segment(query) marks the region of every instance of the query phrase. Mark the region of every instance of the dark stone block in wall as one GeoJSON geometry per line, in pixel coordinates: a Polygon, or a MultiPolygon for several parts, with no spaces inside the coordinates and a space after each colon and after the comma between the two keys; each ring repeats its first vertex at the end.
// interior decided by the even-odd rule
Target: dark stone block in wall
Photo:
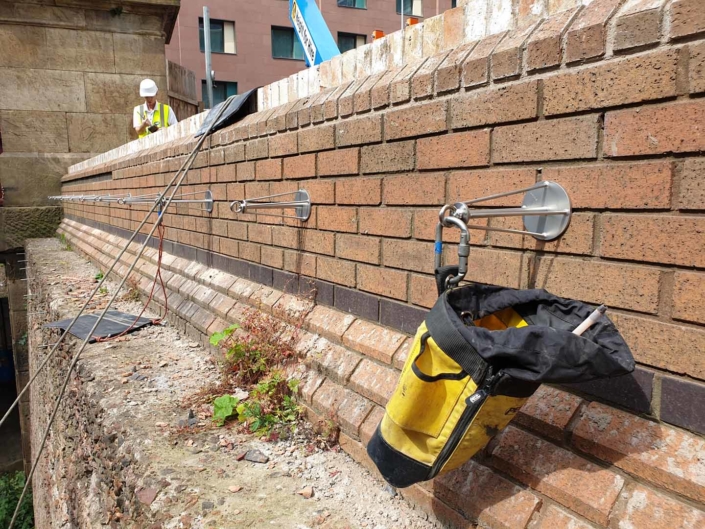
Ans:
{"type": "Polygon", "coordinates": [[[336,286],[335,289],[335,307],[341,310],[372,321],[379,321],[379,301],[377,297],[357,291],[336,286]]]}
{"type": "Polygon", "coordinates": [[[173,255],[174,254],[173,247],[173,243],[174,242],[165,240],[163,243],[163,250],[165,253],[173,255]]]}
{"type": "Polygon", "coordinates": [[[311,293],[312,288],[315,289],[315,303],[333,307],[335,295],[334,297],[335,286],[333,284],[318,280],[304,278],[300,280],[300,294],[305,296],[311,293]]]}
{"type": "Polygon", "coordinates": [[[228,268],[225,270],[229,273],[238,277],[248,279],[250,278],[250,266],[248,262],[236,259],[228,259],[228,268]]]}
{"type": "Polygon", "coordinates": [[[197,249],[197,262],[206,265],[204,266],[212,267],[213,255],[210,251],[202,249],[197,249]]]}
{"type": "Polygon", "coordinates": [[[640,413],[650,413],[653,382],[654,374],[638,366],[633,373],[624,376],[574,384],[565,384],[566,388],[577,390],[640,413]]]}
{"type": "Polygon", "coordinates": [[[274,289],[280,290],[292,294],[298,294],[299,290],[299,276],[295,274],[279,270],[273,270],[273,281],[272,285],[274,289]]]}
{"type": "Polygon", "coordinates": [[[249,278],[253,281],[271,287],[273,283],[273,269],[259,265],[254,264],[250,264],[250,269],[249,278]]]}
{"type": "Polygon", "coordinates": [[[705,385],[691,381],[674,377],[667,376],[662,378],[661,393],[661,420],[687,429],[700,434],[705,434],[705,385]]]}
{"type": "Polygon", "coordinates": [[[415,334],[418,327],[425,318],[428,311],[407,305],[393,302],[386,300],[381,300],[380,305],[380,322],[384,325],[397,329],[409,334],[415,334]]]}

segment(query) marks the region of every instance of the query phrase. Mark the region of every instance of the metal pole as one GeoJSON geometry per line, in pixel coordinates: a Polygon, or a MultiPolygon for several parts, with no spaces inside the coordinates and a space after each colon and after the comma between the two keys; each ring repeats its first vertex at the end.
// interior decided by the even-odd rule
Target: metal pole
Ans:
{"type": "Polygon", "coordinates": [[[209,11],[208,7],[204,5],[203,10],[204,32],[205,63],[207,92],[208,98],[208,109],[213,108],[213,84],[211,58],[211,43],[209,11]]]}
{"type": "MultiPolygon", "coordinates": [[[[401,30],[403,34],[404,28],[404,0],[401,0],[400,4],[400,10],[401,30]]],[[[414,0],[410,0],[412,1],[414,0]]]]}

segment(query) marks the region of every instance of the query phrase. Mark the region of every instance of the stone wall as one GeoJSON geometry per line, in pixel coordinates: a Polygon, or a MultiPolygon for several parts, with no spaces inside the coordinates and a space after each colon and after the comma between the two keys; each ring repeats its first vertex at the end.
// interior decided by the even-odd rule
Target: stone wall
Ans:
{"type": "MultiPolygon", "coordinates": [[[[557,241],[543,244],[519,235],[473,232],[468,280],[520,288],[545,288],[556,294],[610,307],[609,314],[631,346],[639,367],[632,377],[574,387],[545,388],[522,418],[486,453],[449,482],[441,480],[408,493],[430,509],[454,508],[475,521],[511,527],[572,523],[578,527],[629,525],[646,528],[658,512],[681,516],[683,526],[702,524],[703,482],[689,470],[699,468],[705,430],[705,316],[702,310],[705,281],[703,158],[705,4],[695,0],[640,2],[596,1],[536,19],[530,25],[466,41],[467,6],[443,14],[441,42],[456,42],[449,50],[432,47],[415,60],[373,74],[361,69],[360,77],[254,114],[213,136],[190,172],[183,192],[212,190],[217,203],[212,215],[193,205],[177,205],[165,216],[167,269],[194,283],[168,282],[177,297],[169,305],[204,335],[237,316],[216,306],[217,290],[208,274],[234,279],[225,293],[283,316],[293,293],[315,287],[323,337],[343,345],[321,361],[310,402],[317,414],[339,413],[349,451],[365,461],[362,449],[393,386],[406,341],[435,300],[432,239],[441,205],[553,179],[569,191],[575,213],[567,233],[557,241]],[[300,189],[309,190],[315,208],[306,223],[257,215],[234,215],[228,201],[300,189]],[[358,345],[357,329],[370,325],[398,341],[358,345]],[[473,502],[478,490],[505,492],[473,502]],[[511,520],[492,507],[526,513],[511,520]],[[667,469],[669,462],[684,461],[684,467],[667,469]],[[518,453],[513,446],[535,447],[518,453]]],[[[64,194],[147,193],[161,190],[196,143],[186,137],[138,152],[84,164],[65,177],[64,194]]],[[[68,202],[63,230],[79,249],[105,265],[144,216],[145,207],[68,202]]],[[[456,260],[457,231],[446,230],[446,264],[456,260]]],[[[145,282],[154,269],[153,254],[139,267],[145,282]]],[[[511,221],[491,219],[494,227],[520,227],[511,221]]]]}

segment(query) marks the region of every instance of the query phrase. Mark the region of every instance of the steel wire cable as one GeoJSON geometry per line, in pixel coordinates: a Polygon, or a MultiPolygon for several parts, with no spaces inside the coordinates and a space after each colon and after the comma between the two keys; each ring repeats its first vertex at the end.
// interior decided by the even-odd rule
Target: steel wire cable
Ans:
{"type": "MultiPolygon", "coordinates": [[[[163,217],[177,192],[204,142],[209,136],[215,124],[228,106],[230,101],[237,96],[230,96],[222,106],[204,133],[200,138],[188,158],[163,191],[162,197],[166,195],[173,184],[174,189],[163,205],[162,213],[157,218],[130,266],[110,300],[99,316],[70,363],[68,371],[63,382],[53,410],[46,427],[38,450],[10,523],[7,529],[12,529],[43,452],[51,428],[58,411],[71,375],[81,355],[94,333],[97,327],[103,319],[132,272],[158,226],[162,223],[163,217]]],[[[55,344],[50,354],[41,365],[40,369],[44,367],[50,357],[56,350],[70,329],[87,306],[134,239],[162,201],[158,200],[152,207],[124,247],[113,262],[110,268],[77,315],[55,344]]],[[[23,389],[22,394],[36,378],[36,373],[23,389]]],[[[19,401],[19,396],[10,409],[12,409],[19,401]]],[[[2,421],[4,422],[9,414],[9,409],[2,421]]]]}

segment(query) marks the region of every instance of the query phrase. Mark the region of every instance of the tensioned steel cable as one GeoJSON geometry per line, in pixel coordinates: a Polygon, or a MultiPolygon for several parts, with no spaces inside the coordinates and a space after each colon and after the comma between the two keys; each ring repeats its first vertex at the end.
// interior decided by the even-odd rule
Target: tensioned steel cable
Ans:
{"type": "MultiPolygon", "coordinates": [[[[162,221],[163,217],[197,155],[205,140],[210,134],[215,124],[235,96],[230,96],[222,106],[218,113],[199,140],[188,158],[166,187],[159,200],[157,200],[123,249],[119,254],[99,284],[101,286],[109,272],[113,269],[141,229],[155,210],[162,202],[172,185],[174,185],[174,189],[163,205],[162,209],[140,249],[112,297],[97,319],[72,360],[63,382],[53,410],[49,420],[38,451],[26,480],[22,493],[19,499],[11,521],[7,529],[12,529],[44,449],[51,427],[60,407],[61,401],[73,371],[82,353],[102,320],[136,266],[149,241],[162,221]]],[[[89,299],[82,308],[80,313],[72,320],[71,324],[53,347],[52,354],[88,304],[89,299]]],[[[90,298],[99,290],[97,286],[90,298]]],[[[41,367],[47,364],[45,360],[41,367]]],[[[31,380],[26,387],[30,386],[31,380]]]]}

